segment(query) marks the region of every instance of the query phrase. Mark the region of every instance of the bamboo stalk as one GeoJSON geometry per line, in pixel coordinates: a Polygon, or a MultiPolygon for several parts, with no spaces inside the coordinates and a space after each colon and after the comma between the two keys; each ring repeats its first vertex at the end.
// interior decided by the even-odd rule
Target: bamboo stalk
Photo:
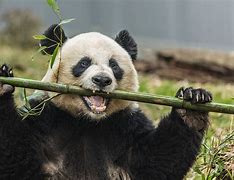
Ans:
{"type": "Polygon", "coordinates": [[[168,106],[172,106],[178,108],[182,108],[200,111],[218,112],[221,113],[234,114],[234,105],[228,104],[217,103],[197,104],[192,104],[179,99],[174,97],[157,95],[143,93],[135,92],[129,92],[117,90],[109,94],[105,93],[99,93],[97,92],[93,93],[92,91],[83,89],[79,87],[75,86],[62,84],[54,83],[43,82],[35,80],[27,79],[20,78],[0,77],[0,82],[12,85],[16,87],[22,87],[31,89],[35,89],[48,91],[62,93],[67,94],[69,93],[84,96],[98,95],[109,98],[117,99],[121,99],[125,100],[142,102],[146,103],[163,105],[168,106]]]}

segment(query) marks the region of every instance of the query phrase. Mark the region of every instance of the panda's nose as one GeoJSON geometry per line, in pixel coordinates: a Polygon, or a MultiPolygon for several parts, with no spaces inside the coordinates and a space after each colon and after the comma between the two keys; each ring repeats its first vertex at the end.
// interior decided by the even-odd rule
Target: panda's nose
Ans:
{"type": "Polygon", "coordinates": [[[104,87],[110,85],[112,83],[112,79],[106,76],[97,75],[92,77],[92,82],[100,87],[104,87]]]}

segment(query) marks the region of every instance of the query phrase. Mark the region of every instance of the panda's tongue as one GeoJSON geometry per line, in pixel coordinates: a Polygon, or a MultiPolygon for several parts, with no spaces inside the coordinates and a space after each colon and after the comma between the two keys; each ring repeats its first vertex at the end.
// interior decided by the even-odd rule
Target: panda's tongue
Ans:
{"type": "Polygon", "coordinates": [[[91,96],[89,97],[85,97],[85,99],[87,102],[89,106],[93,112],[98,113],[102,112],[106,110],[105,101],[105,99],[103,97],[99,96],[91,96]]]}
{"type": "Polygon", "coordinates": [[[104,98],[100,96],[92,96],[90,97],[89,98],[90,102],[91,100],[92,105],[99,107],[104,104],[104,98]]]}

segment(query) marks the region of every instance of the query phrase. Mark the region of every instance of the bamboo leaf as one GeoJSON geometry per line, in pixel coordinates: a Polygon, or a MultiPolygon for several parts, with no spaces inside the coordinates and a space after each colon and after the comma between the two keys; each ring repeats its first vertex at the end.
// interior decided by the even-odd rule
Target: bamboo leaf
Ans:
{"type": "Polygon", "coordinates": [[[59,23],[59,26],[65,24],[69,23],[75,20],[75,18],[72,18],[63,20],[59,23]]]}
{"type": "Polygon", "coordinates": [[[20,94],[19,93],[20,97],[19,95],[21,101],[24,102],[24,106],[28,108],[30,108],[30,106],[29,102],[27,98],[26,88],[22,88],[19,90],[20,94]]]}
{"type": "Polygon", "coordinates": [[[47,38],[45,35],[34,35],[33,38],[37,40],[43,40],[47,38]]]}
{"type": "Polygon", "coordinates": [[[46,49],[48,47],[44,46],[42,46],[31,56],[31,60],[34,61],[35,56],[39,53],[46,49]]]}
{"type": "Polygon", "coordinates": [[[31,108],[27,98],[26,92],[26,88],[23,88],[23,95],[25,103],[25,106],[29,108],[31,108]]]}
{"type": "Polygon", "coordinates": [[[50,6],[52,6],[53,5],[53,1],[55,0],[47,0],[47,4],[50,6]]]}
{"type": "Polygon", "coordinates": [[[47,3],[58,16],[60,19],[60,9],[58,5],[56,0],[47,0],[47,3]]]}
{"type": "Polygon", "coordinates": [[[40,52],[46,49],[48,47],[44,46],[42,46],[36,51],[39,52],[40,52]]]}
{"type": "Polygon", "coordinates": [[[59,48],[59,44],[58,44],[54,51],[50,60],[50,66],[51,70],[55,61],[55,59],[57,55],[59,48]]]}

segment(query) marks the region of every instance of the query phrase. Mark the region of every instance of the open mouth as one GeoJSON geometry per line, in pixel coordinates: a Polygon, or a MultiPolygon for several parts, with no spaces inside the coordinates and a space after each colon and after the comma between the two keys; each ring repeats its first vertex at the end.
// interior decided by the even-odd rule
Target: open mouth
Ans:
{"type": "Polygon", "coordinates": [[[105,98],[100,96],[83,96],[82,99],[86,105],[93,113],[98,114],[103,113],[106,109],[110,100],[110,99],[105,98]]]}

